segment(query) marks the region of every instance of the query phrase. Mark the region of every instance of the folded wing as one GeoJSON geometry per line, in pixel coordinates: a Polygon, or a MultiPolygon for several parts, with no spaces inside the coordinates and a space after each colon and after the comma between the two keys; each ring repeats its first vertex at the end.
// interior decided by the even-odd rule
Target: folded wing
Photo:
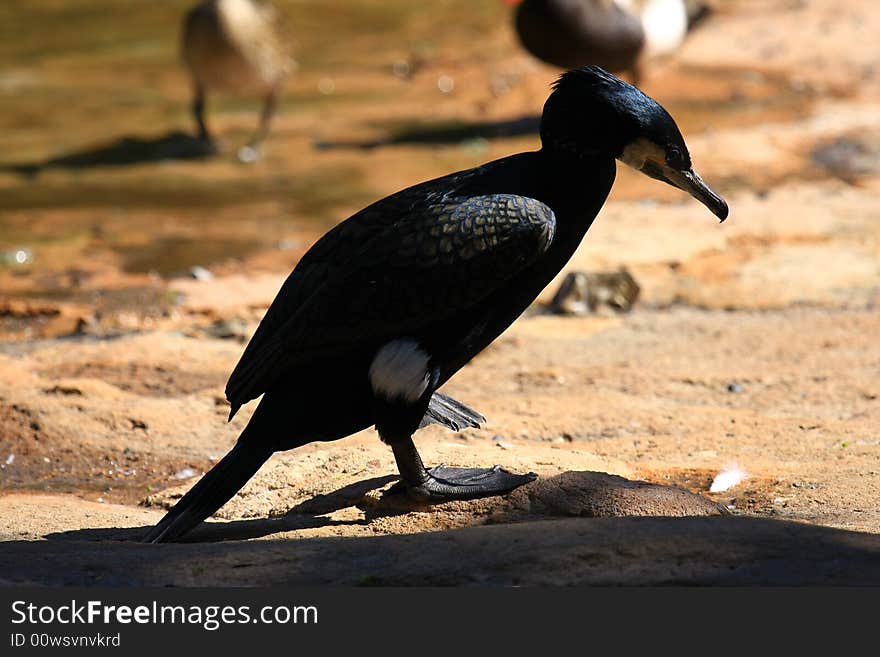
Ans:
{"type": "Polygon", "coordinates": [[[307,364],[409,334],[475,306],[533,263],[550,246],[555,230],[555,218],[549,207],[532,198],[506,194],[495,194],[458,199],[447,195],[419,195],[419,203],[407,203],[407,194],[370,207],[334,228],[303,257],[280,291],[231,376],[225,390],[234,414],[240,406],[270,389],[280,378],[307,364]]]}

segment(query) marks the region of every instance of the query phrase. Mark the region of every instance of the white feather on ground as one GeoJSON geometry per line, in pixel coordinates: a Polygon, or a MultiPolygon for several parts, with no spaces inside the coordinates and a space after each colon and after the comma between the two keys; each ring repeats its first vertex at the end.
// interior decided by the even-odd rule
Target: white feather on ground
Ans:
{"type": "Polygon", "coordinates": [[[734,463],[726,466],[720,473],[716,475],[709,488],[709,492],[721,492],[729,489],[737,485],[747,477],[746,473],[736,464],[734,463]]]}

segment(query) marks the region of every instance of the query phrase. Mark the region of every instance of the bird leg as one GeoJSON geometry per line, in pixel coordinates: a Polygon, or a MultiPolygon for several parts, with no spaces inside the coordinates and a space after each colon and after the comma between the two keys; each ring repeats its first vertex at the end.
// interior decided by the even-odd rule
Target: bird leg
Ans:
{"type": "Polygon", "coordinates": [[[205,96],[203,87],[200,83],[196,83],[195,88],[195,93],[192,108],[193,113],[198,129],[198,139],[201,141],[206,153],[213,154],[216,152],[216,147],[212,137],[208,131],[204,116],[205,106],[205,96]]]}
{"type": "Polygon", "coordinates": [[[538,478],[535,473],[520,475],[509,472],[498,465],[488,468],[457,468],[440,465],[430,470],[426,470],[411,437],[404,440],[394,441],[391,445],[401,477],[401,481],[410,496],[422,501],[435,502],[454,500],[468,500],[505,494],[538,478]]]}
{"type": "Polygon", "coordinates": [[[277,91],[274,89],[269,91],[265,99],[259,122],[258,128],[254,135],[248,144],[240,149],[238,155],[240,161],[244,163],[250,163],[256,161],[260,155],[260,148],[262,143],[267,136],[270,128],[271,122],[277,106],[277,91]]]}

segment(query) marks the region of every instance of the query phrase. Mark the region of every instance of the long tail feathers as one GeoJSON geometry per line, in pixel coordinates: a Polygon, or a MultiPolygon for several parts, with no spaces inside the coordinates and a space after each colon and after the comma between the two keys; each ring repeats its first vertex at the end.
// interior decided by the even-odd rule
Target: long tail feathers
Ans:
{"type": "MultiPolygon", "coordinates": [[[[145,537],[144,542],[156,543],[173,541],[181,537],[220,508],[253,476],[272,454],[273,450],[262,447],[249,441],[239,441],[234,448],[193,486],[145,537]]],[[[421,427],[437,423],[455,431],[470,427],[477,428],[486,420],[481,414],[449,396],[435,391],[430,401],[428,409],[421,423],[421,427]]]]}
{"type": "Polygon", "coordinates": [[[456,400],[439,392],[435,392],[429,402],[428,408],[419,428],[424,427],[432,423],[438,423],[454,431],[458,431],[464,428],[478,428],[487,419],[476,411],[456,400]]]}
{"type": "Polygon", "coordinates": [[[272,454],[272,450],[244,442],[239,441],[231,451],[195,484],[145,537],[144,541],[150,543],[170,542],[178,539],[220,508],[253,476],[272,454]]]}

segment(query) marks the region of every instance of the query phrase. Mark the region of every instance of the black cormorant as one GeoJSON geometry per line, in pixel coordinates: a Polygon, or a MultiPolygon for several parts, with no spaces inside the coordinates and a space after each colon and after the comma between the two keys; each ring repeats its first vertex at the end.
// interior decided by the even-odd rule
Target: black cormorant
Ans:
{"type": "Polygon", "coordinates": [[[572,256],[606,199],[615,178],[616,158],[652,177],[685,190],[724,220],[728,205],[695,174],[686,145],[673,119],[661,106],[634,87],[593,65],[562,74],[545,104],[541,124],[541,150],[515,155],[410,187],[370,205],[330,230],[305,254],[280,289],[225,387],[233,416],[242,404],[264,395],[234,448],[177,503],[146,537],[152,543],[177,539],[219,508],[238,491],[273,453],[317,441],[337,440],[375,424],[381,439],[392,447],[403,484],[411,495],[429,502],[503,494],[536,478],[533,474],[512,474],[501,468],[424,468],[411,437],[419,427],[435,422],[456,430],[481,423],[481,415],[436,390],[505,330],[523,312],[572,256]]]}

